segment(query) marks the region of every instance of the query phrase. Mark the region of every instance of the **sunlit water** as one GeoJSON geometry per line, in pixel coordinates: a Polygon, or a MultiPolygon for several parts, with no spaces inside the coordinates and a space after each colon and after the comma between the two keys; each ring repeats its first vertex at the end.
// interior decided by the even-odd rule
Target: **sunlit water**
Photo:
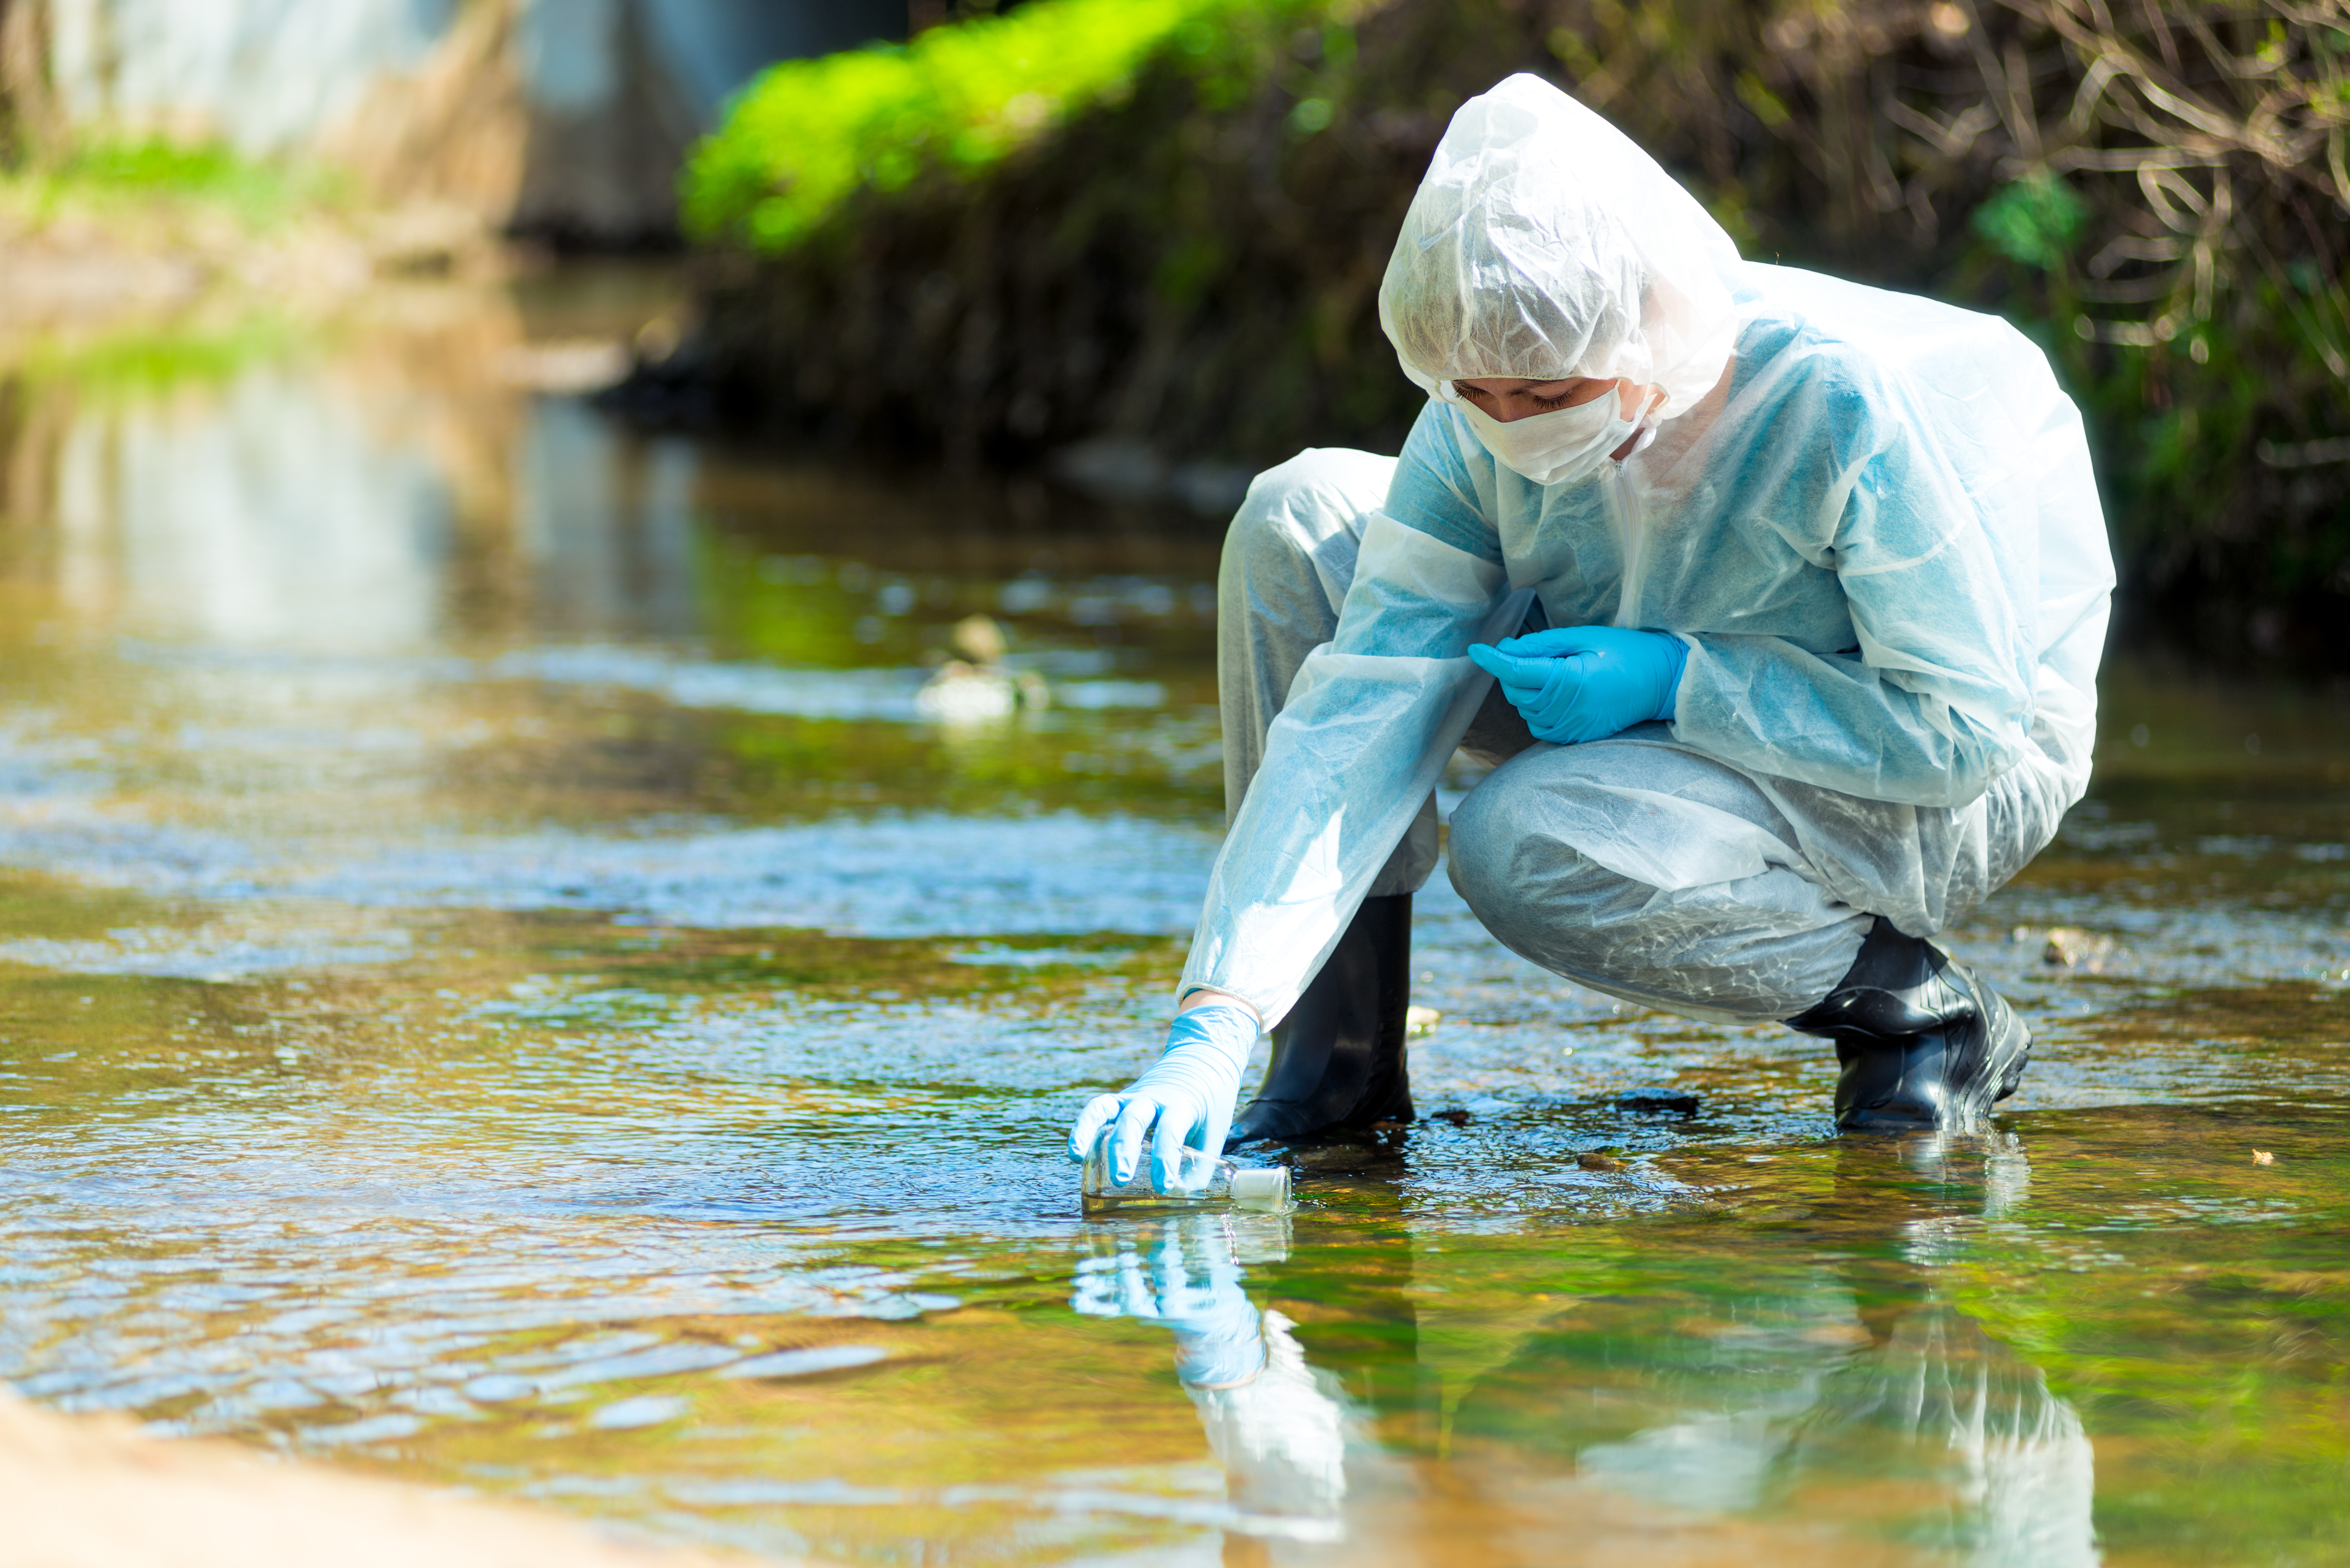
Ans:
{"type": "Polygon", "coordinates": [[[1219,822],[1211,637],[1214,526],[1014,484],[905,480],[624,431],[579,402],[513,386],[522,343],[629,328],[649,306],[628,292],[541,286],[515,298],[446,296],[326,340],[164,379],[52,372],[12,389],[0,585],[0,1374],[33,1397],[554,1504],[639,1535],[880,1563],[2326,1563],[2350,1557],[2349,730],[2322,695],[2203,685],[2141,665],[2109,680],[2102,775],[2059,844],[1957,938],[2033,1020],[2038,1057],[1993,1135],[1939,1146],[1833,1137],[1824,1044],[1637,1012],[1528,969],[1489,941],[1438,878],[1419,905],[1417,997],[1443,1018],[1412,1050],[1420,1123],[1298,1156],[1295,1214],[1085,1223],[1060,1136],[1077,1106],[1150,1057],[1219,822]],[[978,612],[1007,630],[1012,713],[949,723],[923,691],[959,618],[978,612]],[[1699,1096],[1694,1116],[1634,1114],[1617,1097],[1659,1085],[1699,1096]]]}

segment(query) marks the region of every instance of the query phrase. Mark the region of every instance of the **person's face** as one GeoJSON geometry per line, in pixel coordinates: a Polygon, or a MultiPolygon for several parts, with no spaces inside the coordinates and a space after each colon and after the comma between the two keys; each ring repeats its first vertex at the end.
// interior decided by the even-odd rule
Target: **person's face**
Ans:
{"type": "Polygon", "coordinates": [[[1548,381],[1509,378],[1479,378],[1456,380],[1453,384],[1459,393],[1496,421],[1507,422],[1590,402],[1612,389],[1619,389],[1625,416],[1630,418],[1638,410],[1632,400],[1635,389],[1630,382],[1588,378],[1570,378],[1548,381]]]}

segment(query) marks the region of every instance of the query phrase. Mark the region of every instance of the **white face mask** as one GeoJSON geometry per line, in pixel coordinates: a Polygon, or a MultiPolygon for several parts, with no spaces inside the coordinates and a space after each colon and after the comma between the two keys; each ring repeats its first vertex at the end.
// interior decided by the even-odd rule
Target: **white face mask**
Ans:
{"type": "Polygon", "coordinates": [[[1586,403],[1509,421],[1497,421],[1448,387],[1446,390],[1466,416],[1481,443],[1503,466],[1539,484],[1551,485],[1589,478],[1607,457],[1640,431],[1639,420],[1623,418],[1621,395],[1617,388],[1586,403]]]}

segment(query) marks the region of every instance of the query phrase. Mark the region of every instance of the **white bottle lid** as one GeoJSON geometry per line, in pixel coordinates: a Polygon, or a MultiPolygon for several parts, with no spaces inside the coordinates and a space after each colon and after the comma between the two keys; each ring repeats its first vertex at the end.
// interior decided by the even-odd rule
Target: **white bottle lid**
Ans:
{"type": "Polygon", "coordinates": [[[1234,1205],[1253,1208],[1286,1209],[1289,1204],[1289,1169],[1285,1167],[1236,1169],[1231,1179],[1230,1189],[1234,1205]]]}

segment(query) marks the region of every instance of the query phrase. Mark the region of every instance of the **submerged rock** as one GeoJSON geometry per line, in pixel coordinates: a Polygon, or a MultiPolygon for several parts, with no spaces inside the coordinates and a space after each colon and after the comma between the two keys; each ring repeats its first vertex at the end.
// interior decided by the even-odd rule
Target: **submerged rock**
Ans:
{"type": "Polygon", "coordinates": [[[2099,972],[2116,948],[2116,940],[2109,936],[2075,928],[2064,927],[2048,929],[2041,957],[2043,964],[2054,968],[2080,968],[2091,972],[2099,972]]]}
{"type": "Polygon", "coordinates": [[[1038,711],[1051,704],[1050,688],[1035,671],[1003,668],[1009,644],[1002,627],[987,615],[972,615],[957,623],[950,636],[950,649],[957,656],[944,662],[916,694],[915,708],[920,718],[951,726],[983,723],[1006,719],[1022,708],[1038,711]]]}
{"type": "Polygon", "coordinates": [[[1003,671],[951,660],[941,666],[915,696],[916,710],[925,719],[951,726],[1003,719],[1015,711],[1020,703],[1019,689],[1013,679],[1003,671]]]}

